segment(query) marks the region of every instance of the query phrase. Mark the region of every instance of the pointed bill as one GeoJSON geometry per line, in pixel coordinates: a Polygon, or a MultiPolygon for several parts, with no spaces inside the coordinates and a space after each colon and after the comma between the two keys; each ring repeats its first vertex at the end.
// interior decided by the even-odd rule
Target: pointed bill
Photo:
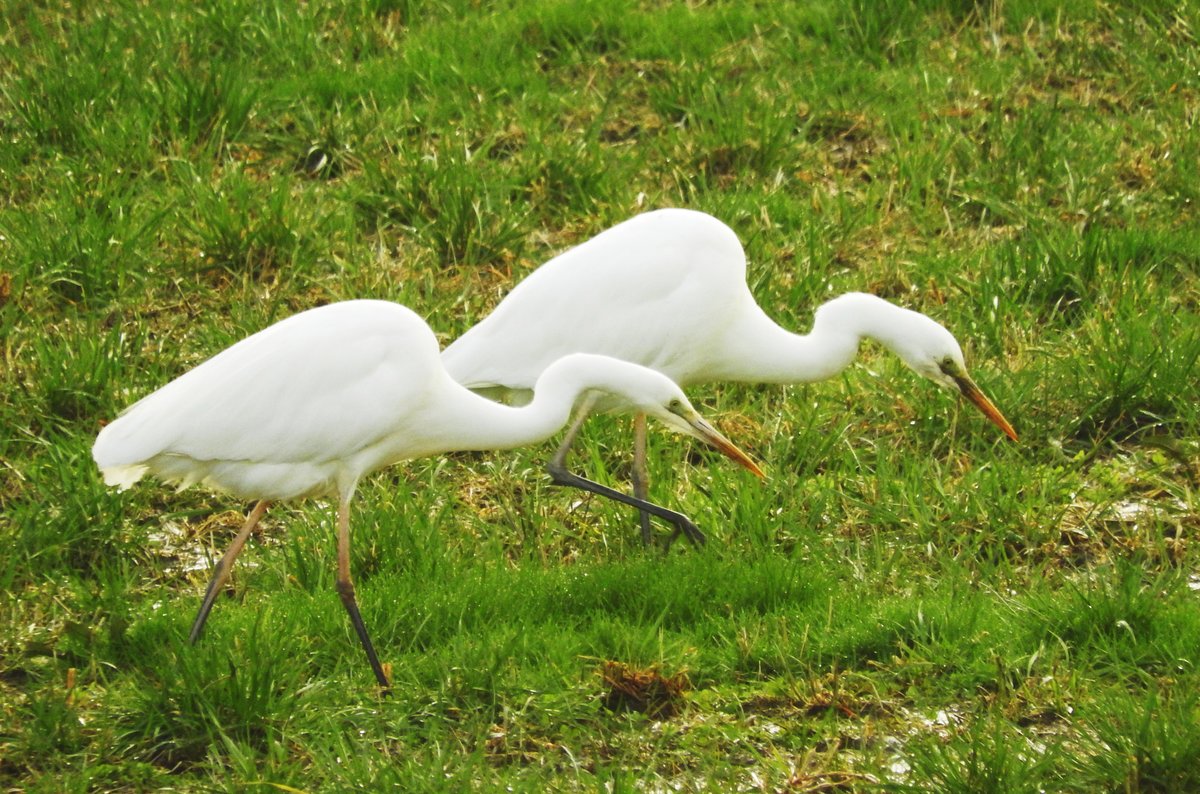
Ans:
{"type": "Polygon", "coordinates": [[[696,436],[759,477],[765,479],[766,475],[755,461],[737,447],[726,437],[713,427],[697,413],[684,419],[695,431],[696,436]]]}
{"type": "Polygon", "coordinates": [[[1015,431],[999,410],[978,387],[971,378],[965,375],[961,375],[954,378],[963,396],[970,401],[990,420],[995,424],[1013,441],[1018,441],[1018,437],[1015,431]]]}

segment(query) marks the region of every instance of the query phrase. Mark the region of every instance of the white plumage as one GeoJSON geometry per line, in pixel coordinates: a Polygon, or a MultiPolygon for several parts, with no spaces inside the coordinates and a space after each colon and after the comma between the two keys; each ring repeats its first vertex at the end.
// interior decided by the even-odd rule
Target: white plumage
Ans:
{"type": "Polygon", "coordinates": [[[471,389],[498,385],[515,390],[529,389],[550,361],[566,352],[601,352],[688,380],[715,380],[724,376],[720,370],[729,357],[723,349],[742,338],[736,324],[759,310],[745,283],[745,260],[738,237],[725,225],[710,216],[687,210],[659,210],[632,218],[551,259],[518,283],[490,314],[447,347],[441,357],[451,377],[471,389]]]}
{"type": "MultiPolygon", "coordinates": [[[[547,368],[535,382],[533,402],[520,408],[496,404],[461,387],[444,371],[435,336],[421,318],[403,306],[381,301],[360,300],[333,304],[297,314],[235,344],[131,406],[98,434],[92,453],[108,484],[127,488],[147,473],[185,487],[198,483],[259,502],[217,567],[190,635],[194,642],[239,550],[270,502],[307,496],[335,496],[339,502],[339,591],[381,686],[388,685],[358,612],[349,571],[349,502],[362,475],[398,461],[453,450],[503,449],[543,440],[564,426],[581,396],[592,391],[611,392],[674,429],[702,439],[752,470],[754,463],[696,413],[677,385],[658,372],[600,355],[569,355],[547,368]]],[[[689,522],[677,513],[625,498],[689,531],[689,522]]],[[[563,481],[604,492],[608,490],[567,473],[563,481]]]]}
{"type": "MultiPolygon", "coordinates": [[[[772,321],[757,304],[746,283],[746,257],[736,234],[722,222],[704,213],[681,209],[665,209],[637,215],[548,261],[514,287],[493,312],[448,347],[441,357],[451,377],[472,389],[502,388],[517,391],[529,389],[551,361],[571,352],[599,353],[652,367],[682,385],[724,380],[781,383],[811,382],[834,376],[851,363],[863,338],[873,339],[891,350],[919,374],[968,398],[1015,441],[1016,432],[968,376],[962,352],[952,334],[931,318],[864,293],[845,294],[819,306],[809,335],[792,334],[772,321]]],[[[634,495],[645,497],[644,422],[636,423],[634,495]]],[[[564,457],[574,436],[571,432],[556,458],[564,457]]],[[[649,540],[649,524],[643,514],[643,539],[649,540]]]]}
{"type": "Polygon", "coordinates": [[[133,405],[100,432],[92,451],[109,484],[127,487],[148,470],[163,479],[187,486],[199,482],[242,498],[288,499],[312,495],[336,495],[339,481],[350,486],[362,473],[401,459],[441,451],[429,436],[438,434],[438,423],[425,416],[424,406],[453,386],[438,363],[438,343],[424,322],[404,306],[380,301],[348,301],[293,315],[231,346],[133,405]],[[405,440],[404,452],[388,460],[387,441],[394,436],[405,440]]]}

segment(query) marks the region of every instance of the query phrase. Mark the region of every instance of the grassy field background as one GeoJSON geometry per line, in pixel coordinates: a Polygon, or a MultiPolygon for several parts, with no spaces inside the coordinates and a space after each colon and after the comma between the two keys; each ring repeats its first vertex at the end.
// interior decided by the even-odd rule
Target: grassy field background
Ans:
{"type": "MultiPolygon", "coordinates": [[[[0,788],[13,791],[194,790],[674,790],[1183,791],[1200,789],[1200,365],[1199,9],[1191,2],[712,2],[361,0],[333,5],[234,0],[213,6],[152,0],[65,4],[11,0],[0,20],[0,788]],[[353,564],[365,617],[396,682],[396,697],[381,701],[332,586],[335,563],[331,510],[318,502],[276,508],[249,546],[199,645],[185,643],[211,560],[223,550],[246,507],[219,496],[146,483],[123,495],[104,489],[88,452],[101,421],[228,344],[292,312],[334,300],[375,296],[409,304],[449,342],[542,260],[637,212],[666,205],[705,209],[731,224],[747,247],[753,293],[779,323],[805,331],[817,304],[840,291],[867,290],[937,317],[960,337],[976,377],[1022,434],[1019,446],[873,346],[838,380],[799,388],[720,386],[691,390],[694,401],[770,469],[764,484],[671,436],[652,438],[653,497],[689,513],[711,536],[706,550],[644,553],[630,511],[548,487],[541,468],[552,447],[431,459],[381,472],[359,489],[353,564]],[[614,695],[614,683],[664,692],[649,714],[614,695]]],[[[626,486],[629,432],[625,420],[593,419],[578,462],[603,480],[626,486]]]]}

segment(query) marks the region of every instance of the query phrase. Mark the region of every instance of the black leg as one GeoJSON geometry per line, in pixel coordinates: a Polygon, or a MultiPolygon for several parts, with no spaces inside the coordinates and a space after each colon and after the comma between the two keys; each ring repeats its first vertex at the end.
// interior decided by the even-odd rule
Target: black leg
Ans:
{"type": "Polygon", "coordinates": [[[189,643],[194,644],[200,635],[221,588],[228,578],[235,560],[239,554],[250,534],[268,508],[269,502],[261,499],[254,507],[248,516],[243,526],[226,552],[214,568],[214,574],[208,586],[200,608],[192,626],[189,636],[189,643]]]}
{"type": "Polygon", "coordinates": [[[668,542],[668,546],[682,532],[694,545],[698,547],[706,543],[706,537],[692,521],[682,514],[645,500],[633,497],[570,472],[566,466],[566,460],[573,442],[590,406],[584,405],[567,433],[566,437],[547,467],[553,482],[558,485],[579,488],[631,506],[662,519],[673,525],[675,529],[668,542]]]}
{"type": "Polygon", "coordinates": [[[356,601],[354,588],[350,573],[349,534],[349,497],[344,497],[339,501],[338,518],[338,573],[335,586],[339,596],[348,614],[373,671],[385,696],[391,694],[389,681],[379,661],[362,618],[356,601]]]}

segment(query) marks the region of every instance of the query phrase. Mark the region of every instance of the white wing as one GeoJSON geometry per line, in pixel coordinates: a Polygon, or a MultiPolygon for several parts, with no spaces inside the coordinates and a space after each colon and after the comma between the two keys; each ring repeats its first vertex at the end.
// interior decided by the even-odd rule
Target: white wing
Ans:
{"type": "Polygon", "coordinates": [[[520,282],[489,316],[465,333],[442,353],[442,361],[452,378],[471,389],[499,386],[527,390],[550,363],[571,352],[601,353],[657,369],[683,382],[688,379],[688,358],[698,354],[745,289],[745,255],[735,233],[712,216],[688,210],[670,209],[641,214],[550,260],[520,282]]]}
{"type": "Polygon", "coordinates": [[[348,301],[307,311],[284,320],[232,346],[138,402],[100,433],[92,452],[101,468],[133,466],[163,454],[176,454],[200,461],[240,461],[281,463],[324,461],[345,457],[403,428],[414,406],[424,404],[428,385],[439,368],[437,340],[421,318],[400,305],[379,301],[348,301]]]}

